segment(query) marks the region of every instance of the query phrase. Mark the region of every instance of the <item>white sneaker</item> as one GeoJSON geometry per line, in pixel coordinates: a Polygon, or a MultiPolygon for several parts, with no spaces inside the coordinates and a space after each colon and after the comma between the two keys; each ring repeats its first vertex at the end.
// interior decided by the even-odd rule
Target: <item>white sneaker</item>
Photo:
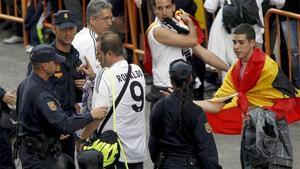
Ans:
{"type": "Polygon", "coordinates": [[[3,42],[4,43],[9,44],[22,43],[23,41],[23,37],[21,37],[13,35],[12,37],[4,39],[3,42]]]}
{"type": "Polygon", "coordinates": [[[29,54],[29,52],[30,54],[33,48],[33,46],[29,45],[28,44],[25,48],[25,52],[29,54]]]}

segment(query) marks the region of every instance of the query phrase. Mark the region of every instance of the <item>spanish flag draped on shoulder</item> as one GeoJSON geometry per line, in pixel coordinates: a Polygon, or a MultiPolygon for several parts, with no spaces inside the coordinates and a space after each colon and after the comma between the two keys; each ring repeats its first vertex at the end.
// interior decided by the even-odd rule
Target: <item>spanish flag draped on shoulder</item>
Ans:
{"type": "Polygon", "coordinates": [[[220,112],[216,114],[206,113],[209,122],[213,129],[214,133],[225,134],[240,134],[242,128],[243,118],[246,114],[250,106],[251,107],[263,107],[276,113],[277,118],[281,118],[285,116],[289,124],[300,119],[300,91],[295,88],[283,73],[278,66],[277,63],[259,49],[255,48],[251,57],[246,66],[243,76],[241,78],[241,69],[242,63],[240,59],[233,65],[227,74],[223,83],[216,93],[214,97],[211,101],[219,101],[226,97],[231,99],[223,108],[220,112]]]}

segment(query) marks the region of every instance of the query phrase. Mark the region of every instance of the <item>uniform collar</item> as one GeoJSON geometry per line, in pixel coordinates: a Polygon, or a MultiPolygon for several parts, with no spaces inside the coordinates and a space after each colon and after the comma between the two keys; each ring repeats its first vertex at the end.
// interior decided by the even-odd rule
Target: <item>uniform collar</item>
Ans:
{"type": "Polygon", "coordinates": [[[54,41],[51,45],[55,48],[56,52],[61,55],[66,57],[66,58],[65,62],[64,62],[60,64],[64,64],[67,68],[70,68],[73,62],[74,62],[74,58],[71,56],[73,55],[77,57],[79,57],[78,51],[75,49],[73,45],[71,45],[71,48],[69,53],[64,52],[60,50],[57,47],[56,49],[56,44],[54,41]]]}
{"type": "Polygon", "coordinates": [[[51,85],[47,82],[49,81],[46,81],[39,76],[35,73],[33,72],[30,76],[39,84],[42,86],[46,87],[47,88],[52,89],[51,85]]]}

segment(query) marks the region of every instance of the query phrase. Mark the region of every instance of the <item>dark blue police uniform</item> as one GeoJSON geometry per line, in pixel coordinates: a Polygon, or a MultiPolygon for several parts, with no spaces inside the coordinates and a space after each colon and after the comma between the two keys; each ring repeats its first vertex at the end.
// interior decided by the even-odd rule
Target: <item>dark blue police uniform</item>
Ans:
{"type": "MultiPolygon", "coordinates": [[[[53,77],[49,78],[48,82],[53,86],[59,97],[59,101],[63,110],[70,116],[77,113],[75,109],[75,104],[81,102],[82,98],[82,90],[76,88],[74,84],[74,80],[81,79],[85,79],[85,76],[78,70],[82,62],[79,58],[79,52],[71,44],[71,49],[67,53],[60,50],[56,47],[56,43],[55,42],[51,44],[56,50],[56,53],[65,57],[65,62],[59,64],[55,73],[53,77]]],[[[67,10],[61,10],[54,14],[54,22],[56,29],[65,29],[72,28],[76,27],[74,16],[67,10]]],[[[75,143],[75,133],[69,133],[69,137],[59,141],[62,145],[62,152],[67,154],[74,159],[75,143]]]]}
{"type": "MultiPolygon", "coordinates": [[[[59,97],[59,101],[61,105],[61,107],[68,116],[70,116],[77,113],[75,109],[75,104],[82,101],[82,90],[76,88],[74,84],[74,80],[79,79],[85,79],[85,76],[81,74],[79,70],[79,66],[80,66],[82,62],[79,58],[79,54],[77,50],[72,46],[70,52],[68,53],[63,52],[56,48],[55,43],[51,44],[56,49],[56,53],[65,57],[66,59],[64,63],[59,64],[55,73],[53,77],[50,77],[48,82],[53,86],[59,97]]],[[[70,132],[70,137],[60,141],[62,145],[62,151],[67,154],[74,159],[75,143],[75,134],[70,132]]]]}
{"type": "MultiPolygon", "coordinates": [[[[0,169],[15,169],[15,166],[12,157],[12,149],[11,144],[9,140],[9,133],[12,131],[9,129],[7,129],[0,127],[0,169]]],[[[5,92],[3,88],[0,87],[0,113],[6,113],[3,111],[10,111],[8,107],[6,106],[2,100],[6,92],[5,92]]]]}
{"type": "MultiPolygon", "coordinates": [[[[33,72],[24,80],[20,84],[17,91],[17,110],[19,122],[19,128],[18,135],[21,141],[20,152],[20,157],[23,168],[51,168],[51,164],[55,164],[57,157],[61,152],[61,147],[59,141],[58,141],[61,134],[71,133],[85,126],[89,123],[93,121],[91,114],[87,113],[81,116],[68,116],[66,112],[63,111],[59,102],[58,96],[52,86],[52,85],[33,72]]],[[[49,58],[57,55],[54,48],[49,45],[43,44],[35,47],[31,55],[31,62],[35,62],[39,63],[45,62],[49,58]]]]}
{"type": "Polygon", "coordinates": [[[69,115],[76,114],[75,105],[77,103],[81,102],[82,98],[82,90],[76,88],[74,84],[74,80],[79,79],[85,79],[85,76],[79,71],[79,67],[82,63],[80,59],[79,58],[79,52],[72,46],[70,51],[71,52],[67,53],[61,51],[55,47],[55,43],[51,45],[56,49],[56,53],[60,55],[65,56],[66,59],[64,63],[59,64],[59,66],[56,71],[53,77],[50,77],[48,82],[53,86],[59,97],[59,99],[62,109],[69,115]]]}
{"type": "Polygon", "coordinates": [[[196,168],[207,169],[205,168],[214,169],[219,169],[218,160],[218,155],[212,132],[205,115],[201,108],[193,103],[191,98],[185,100],[182,110],[181,108],[181,95],[178,91],[174,91],[171,95],[160,99],[155,105],[151,111],[150,120],[150,128],[149,149],[152,161],[156,162],[157,168],[184,169],[188,168],[192,169],[196,168]]]}
{"type": "MultiPolygon", "coordinates": [[[[41,140],[41,144],[46,141],[41,138],[39,138],[42,133],[46,135],[47,138],[53,138],[56,140],[58,140],[61,134],[71,133],[83,127],[89,123],[93,121],[91,114],[86,114],[83,116],[69,116],[61,109],[60,104],[57,97],[54,93],[51,85],[35,74],[33,73],[29,76],[19,85],[17,93],[18,93],[18,111],[20,127],[19,130],[19,135],[21,138],[32,137],[41,140]],[[33,91],[39,91],[37,93],[33,91]]],[[[23,168],[46,168],[46,159],[55,160],[51,156],[50,152],[42,152],[38,148],[34,148],[30,149],[29,145],[25,145],[24,140],[21,145],[20,154],[20,159],[21,159],[23,168]],[[43,155],[39,153],[47,153],[43,155]]]]}

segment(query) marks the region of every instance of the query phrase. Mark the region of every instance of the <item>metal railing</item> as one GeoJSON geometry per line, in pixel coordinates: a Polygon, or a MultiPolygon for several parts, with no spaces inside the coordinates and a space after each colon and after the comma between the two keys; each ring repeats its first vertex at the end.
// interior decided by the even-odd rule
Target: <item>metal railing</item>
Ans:
{"type": "Polygon", "coordinates": [[[25,29],[25,23],[24,25],[25,19],[25,18],[27,11],[27,5],[28,1],[26,0],[20,0],[21,4],[17,3],[17,0],[12,0],[13,2],[13,12],[10,11],[11,6],[10,6],[6,4],[6,11],[3,11],[2,8],[4,4],[3,5],[1,0],[0,3],[0,19],[3,19],[19,23],[21,23],[23,27],[23,40],[24,46],[27,46],[29,43],[28,35],[25,29]],[[18,12],[18,8],[21,9],[21,13],[18,12]]]}
{"type": "MultiPolygon", "coordinates": [[[[298,44],[298,52],[300,48],[300,14],[297,14],[286,11],[275,9],[269,9],[266,14],[264,20],[265,18],[265,50],[266,54],[270,56],[273,51],[271,51],[271,43],[270,36],[271,38],[270,31],[271,27],[270,22],[270,17],[274,15],[276,16],[275,22],[277,46],[279,46],[276,52],[278,56],[277,62],[281,68],[282,64],[282,59],[284,59],[281,55],[281,51],[280,47],[281,43],[281,36],[280,17],[284,17],[287,22],[287,39],[286,46],[287,44],[288,62],[288,71],[287,69],[289,79],[292,80],[292,62],[291,41],[291,28],[289,23],[291,19],[293,19],[297,21],[297,26],[298,38],[297,36],[298,44]]],[[[300,60],[298,57],[298,61],[300,64],[300,60]]]]}
{"type": "MultiPolygon", "coordinates": [[[[141,8],[137,8],[133,0],[124,0],[125,16],[125,38],[124,47],[132,51],[133,57],[133,63],[139,64],[139,56],[144,56],[144,50],[143,43],[145,35],[146,30],[149,25],[145,25],[144,20],[143,16],[143,12],[148,13],[144,17],[146,17],[150,24],[153,20],[153,15],[150,9],[151,7],[149,1],[146,1],[147,5],[147,9],[141,8]]],[[[17,0],[13,0],[14,2],[14,11],[12,15],[8,9],[6,12],[2,11],[2,4],[0,0],[0,18],[4,19],[9,20],[23,24],[23,28],[24,46],[29,44],[28,34],[24,27],[25,23],[24,19],[26,15],[27,11],[27,7],[30,3],[34,3],[35,8],[36,10],[37,2],[39,0],[21,0],[21,15],[18,14],[18,7],[17,0]]],[[[81,0],[83,8],[82,9],[82,20],[83,26],[86,26],[86,0],[81,0]]],[[[53,28],[52,21],[52,16],[50,21],[45,19],[42,25],[47,28],[53,28]]],[[[60,10],[63,8],[63,0],[57,0],[57,9],[60,10]]],[[[47,7],[47,1],[43,0],[43,15],[46,15],[47,7]]],[[[208,36],[208,32],[206,32],[206,39],[208,36]]]]}

